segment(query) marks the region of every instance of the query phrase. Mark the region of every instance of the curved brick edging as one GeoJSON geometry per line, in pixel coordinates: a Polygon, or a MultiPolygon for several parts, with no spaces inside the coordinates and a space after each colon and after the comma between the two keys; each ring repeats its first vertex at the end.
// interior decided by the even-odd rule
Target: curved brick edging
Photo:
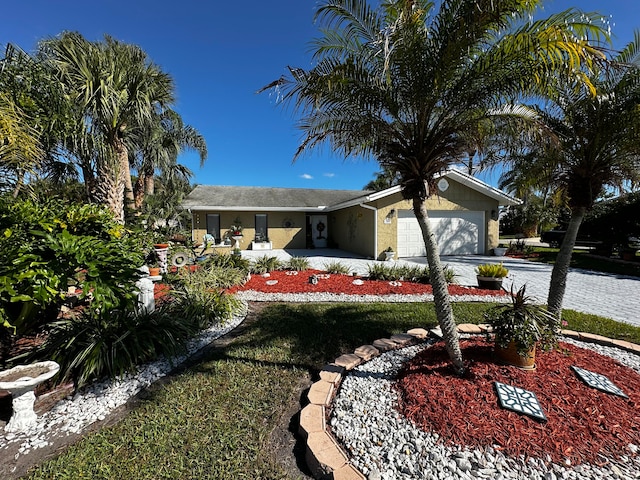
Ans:
{"type": "MultiPolygon", "coordinates": [[[[346,372],[384,352],[418,343],[428,337],[430,332],[421,328],[415,328],[404,334],[393,335],[389,338],[378,339],[369,345],[364,345],[355,349],[354,353],[341,355],[332,363],[326,365],[320,372],[320,379],[312,385],[308,393],[309,404],[300,411],[299,434],[306,440],[306,449],[305,458],[308,466],[315,478],[321,480],[366,480],[365,476],[351,464],[346,453],[339,445],[327,426],[326,422],[329,408],[346,372]]],[[[640,345],[625,341],[612,339],[591,333],[561,330],[563,336],[586,342],[615,347],[640,355],[640,345]]],[[[485,334],[490,327],[486,325],[459,324],[458,333],[473,334],[485,334]]],[[[432,330],[432,335],[438,335],[432,330]]]]}

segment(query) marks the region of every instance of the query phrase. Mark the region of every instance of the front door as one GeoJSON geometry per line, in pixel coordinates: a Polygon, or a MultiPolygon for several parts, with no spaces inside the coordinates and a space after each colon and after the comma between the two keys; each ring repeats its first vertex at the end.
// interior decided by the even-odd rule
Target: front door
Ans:
{"type": "Polygon", "coordinates": [[[328,234],[327,223],[327,215],[310,215],[311,234],[311,238],[313,243],[314,248],[327,248],[327,238],[328,234]]]}

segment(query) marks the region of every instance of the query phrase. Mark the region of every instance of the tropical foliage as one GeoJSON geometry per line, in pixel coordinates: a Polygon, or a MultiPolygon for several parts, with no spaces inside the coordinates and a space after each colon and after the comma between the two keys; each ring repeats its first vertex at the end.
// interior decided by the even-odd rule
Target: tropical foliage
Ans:
{"type": "Polygon", "coordinates": [[[142,209],[144,197],[154,193],[154,175],[163,174],[166,187],[182,182],[187,184],[192,172],[177,162],[177,156],[186,149],[195,149],[203,163],[207,155],[206,143],[198,131],[183,122],[179,114],[171,109],[174,96],[174,81],[148,58],[139,47],[118,41],[108,36],[102,41],[90,42],[77,33],[67,32],[41,42],[37,53],[33,58],[14,46],[9,46],[0,71],[0,134],[11,141],[0,155],[0,177],[6,189],[12,189],[15,195],[36,180],[46,178],[56,184],[78,179],[84,183],[86,200],[107,205],[121,222],[125,217],[125,197],[128,209],[142,209]],[[132,170],[138,173],[135,188],[131,174],[132,170]],[[20,142],[15,141],[17,135],[22,135],[20,142]]]}
{"type": "Polygon", "coordinates": [[[143,264],[143,254],[139,241],[114,221],[109,212],[97,206],[87,205],[70,205],[55,201],[45,204],[28,201],[9,202],[5,200],[0,203],[0,247],[3,253],[0,263],[0,321],[21,333],[37,325],[55,320],[68,285],[77,286],[81,291],[81,299],[90,299],[92,308],[96,310],[108,310],[131,307],[135,299],[134,286],[138,276],[136,268],[143,264]]]}
{"type": "Polygon", "coordinates": [[[640,32],[633,41],[608,63],[593,69],[588,75],[593,89],[571,79],[558,79],[548,94],[549,102],[545,105],[531,107],[536,110],[546,141],[540,140],[532,145],[529,154],[530,162],[521,170],[524,178],[546,184],[551,191],[561,192],[566,206],[571,211],[566,233],[553,269],[547,302],[550,311],[555,315],[560,314],[572,252],[580,226],[585,215],[608,190],[622,191],[640,181],[640,144],[637,140],[640,134],[640,32]]]}
{"type": "MultiPolygon", "coordinates": [[[[589,83],[580,66],[590,67],[594,57],[603,57],[592,42],[604,38],[599,16],[567,11],[539,21],[532,21],[531,16],[542,1],[511,0],[498,2],[486,0],[464,0],[433,2],[425,0],[391,0],[373,8],[365,0],[325,0],[318,6],[317,17],[323,26],[322,36],[313,43],[316,66],[309,70],[290,68],[290,74],[268,85],[266,89],[275,88],[283,102],[292,102],[300,115],[299,125],[304,136],[295,157],[327,142],[333,149],[346,157],[359,155],[374,158],[384,170],[398,177],[404,197],[411,200],[424,238],[438,318],[454,368],[459,373],[464,369],[446,283],[434,235],[429,224],[425,201],[434,193],[435,178],[444,170],[469,158],[470,152],[486,150],[499,128],[530,118],[530,110],[511,105],[512,99],[544,94],[557,76],[567,76],[589,83]]],[[[504,149],[506,144],[498,144],[494,151],[504,149]]]]}
{"type": "Polygon", "coordinates": [[[482,264],[477,266],[475,270],[477,275],[485,277],[499,278],[503,278],[508,275],[509,271],[502,263],[497,264],[482,264]]]}

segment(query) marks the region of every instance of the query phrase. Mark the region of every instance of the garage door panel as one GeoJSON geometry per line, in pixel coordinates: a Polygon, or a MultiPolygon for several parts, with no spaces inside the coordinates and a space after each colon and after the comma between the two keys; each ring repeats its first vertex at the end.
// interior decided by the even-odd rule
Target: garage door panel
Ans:
{"type": "MultiPolygon", "coordinates": [[[[428,213],[430,225],[435,235],[442,255],[462,255],[477,254],[481,252],[480,245],[484,245],[484,211],[433,211],[428,213]]],[[[400,257],[423,256],[427,255],[418,222],[411,210],[401,210],[398,215],[398,252],[400,257]]]]}

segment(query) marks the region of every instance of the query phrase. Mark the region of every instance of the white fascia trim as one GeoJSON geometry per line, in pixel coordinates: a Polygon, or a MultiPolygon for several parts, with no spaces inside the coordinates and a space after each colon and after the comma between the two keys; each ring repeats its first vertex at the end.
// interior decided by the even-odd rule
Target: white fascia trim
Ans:
{"type": "Polygon", "coordinates": [[[478,191],[498,201],[500,205],[520,205],[523,201],[505,193],[498,189],[481,181],[474,177],[455,169],[449,169],[440,176],[448,176],[452,178],[456,181],[462,184],[478,191]]]}
{"type": "Polygon", "coordinates": [[[328,207],[327,210],[329,212],[363,204],[365,202],[371,202],[388,196],[401,191],[401,186],[395,186],[384,190],[360,197],[328,207]]]}

